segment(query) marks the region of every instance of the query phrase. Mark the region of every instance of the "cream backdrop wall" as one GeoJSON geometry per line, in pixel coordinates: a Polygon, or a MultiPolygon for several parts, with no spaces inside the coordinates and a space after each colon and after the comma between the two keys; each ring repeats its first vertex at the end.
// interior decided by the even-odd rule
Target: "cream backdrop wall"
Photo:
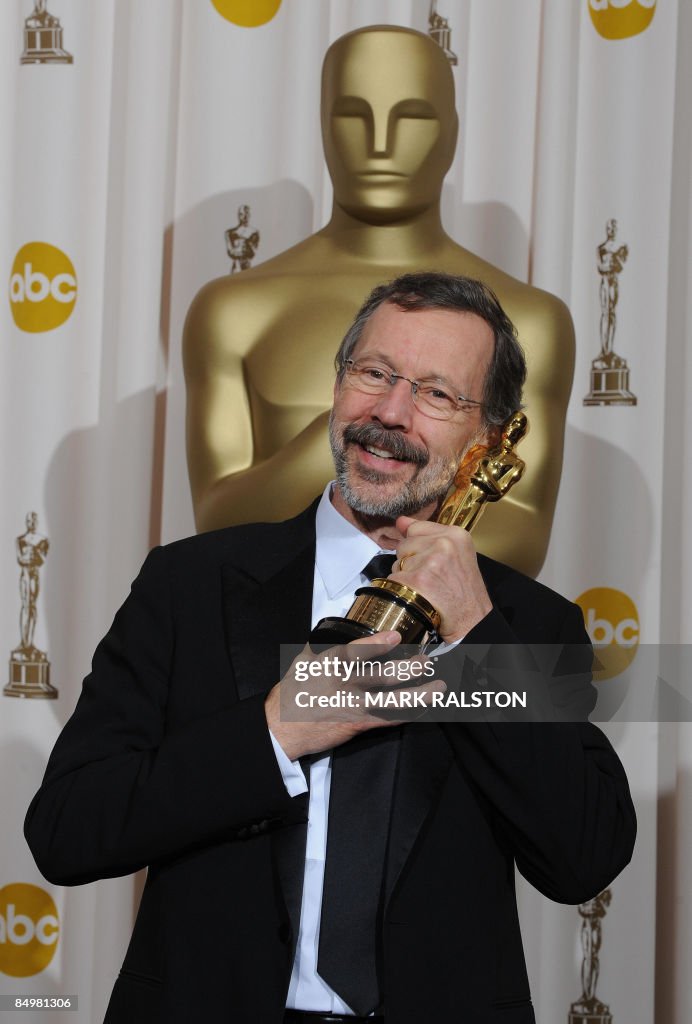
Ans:
{"type": "MultiPolygon", "coordinates": [[[[55,738],[76,700],[93,651],[150,546],[194,531],[185,465],[180,336],[186,308],[202,283],[231,269],[223,233],[238,224],[238,206],[249,205],[255,264],[297,242],[327,221],[332,197],[319,136],[319,73],[324,50],[341,33],[370,23],[392,23],[427,30],[431,4],[421,0],[65,0],[16,0],[3,6],[0,39],[0,252],[9,294],[0,314],[0,480],[0,646],[10,693],[0,697],[1,856],[0,863],[0,994],[79,995],[78,1022],[100,1020],[128,938],[141,879],[114,880],[65,891],[40,877],[20,833],[23,816],[55,738]],[[27,642],[35,607],[34,653],[19,652],[21,607],[27,642]],[[16,538],[21,537],[25,592],[22,600],[16,538]],[[243,13],[268,21],[243,28],[243,13]]],[[[692,1017],[688,965],[692,949],[692,725],[628,720],[627,710],[626,681],[659,644],[692,643],[692,548],[686,527],[691,500],[690,360],[692,5],[681,0],[440,0],[436,11],[449,22],[461,126],[459,147],[443,193],[444,223],[455,239],[513,274],[560,295],[572,309],[577,333],[577,365],[570,409],[564,477],[544,580],[582,604],[593,635],[630,663],[625,671],[602,681],[598,708],[630,774],[641,824],[634,862],[612,886],[602,927],[598,994],[616,1021],[686,1024],[692,1017]],[[601,347],[601,301],[616,315],[613,350],[625,363],[635,404],[584,405],[601,347]],[[613,219],[611,254],[597,255],[613,219]]],[[[520,905],[538,1020],[563,1023],[581,992],[581,923],[596,936],[596,909],[553,906],[520,882],[520,905]]]]}

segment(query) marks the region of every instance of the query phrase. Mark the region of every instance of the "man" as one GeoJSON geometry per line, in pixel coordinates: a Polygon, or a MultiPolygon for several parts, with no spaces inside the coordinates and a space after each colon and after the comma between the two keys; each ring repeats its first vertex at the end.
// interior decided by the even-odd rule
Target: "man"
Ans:
{"type": "MultiPolygon", "coordinates": [[[[295,671],[278,680],[276,643],[305,641],[312,622],[347,610],[373,556],[394,551],[393,577],[421,592],[440,612],[444,644],[578,644],[584,669],[591,663],[580,610],[532,580],[476,554],[467,532],[430,521],[466,447],[492,438],[519,404],[525,365],[511,326],[492,293],[478,282],[441,274],[416,274],[377,288],[362,308],[339,350],[330,431],[338,478],[319,501],[291,522],[234,527],[153,550],[95,658],[76,711],[59,740],[27,818],[27,837],[41,870],[56,883],[73,884],[150,867],[134,933],[106,1018],[109,1024],[199,1019],[274,1024],[369,1019],[395,1024],[461,1021],[533,1022],[514,894],[514,865],[550,898],[579,904],[599,892],[630,859],[636,823],[623,769],[605,737],[589,723],[542,724],[497,722],[396,724],[357,710],[303,722],[281,713],[296,693],[295,671]]],[[[408,688],[426,700],[444,684],[428,679],[408,688]]],[[[385,651],[396,647],[397,633],[377,636],[385,651]]]]}

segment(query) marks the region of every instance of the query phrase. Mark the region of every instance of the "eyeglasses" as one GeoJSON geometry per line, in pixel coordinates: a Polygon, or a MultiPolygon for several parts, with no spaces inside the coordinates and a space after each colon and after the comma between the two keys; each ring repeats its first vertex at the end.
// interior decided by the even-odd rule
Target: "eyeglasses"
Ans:
{"type": "Polygon", "coordinates": [[[437,382],[428,380],[416,381],[394,372],[388,367],[370,360],[360,360],[346,359],[343,367],[347,380],[353,387],[362,392],[375,395],[383,394],[399,380],[406,380],[411,386],[412,400],[420,412],[432,418],[444,420],[450,418],[458,411],[469,413],[476,408],[482,408],[483,403],[460,395],[456,396],[448,387],[437,382]]]}

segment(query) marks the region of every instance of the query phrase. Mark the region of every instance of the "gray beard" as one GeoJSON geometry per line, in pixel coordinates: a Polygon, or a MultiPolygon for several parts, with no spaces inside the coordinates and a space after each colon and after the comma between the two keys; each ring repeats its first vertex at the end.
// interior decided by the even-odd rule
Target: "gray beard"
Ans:
{"type": "MultiPolygon", "coordinates": [[[[374,498],[368,499],[360,495],[351,487],[346,470],[337,472],[336,479],[342,495],[350,508],[362,516],[395,520],[399,516],[413,516],[426,506],[440,501],[446,493],[454,477],[452,472],[449,481],[442,486],[432,487],[424,491],[414,487],[415,481],[411,481],[404,489],[402,493],[378,499],[374,498]]],[[[374,478],[370,482],[378,482],[374,478]]]]}
{"type": "Polygon", "coordinates": [[[440,458],[419,463],[417,470],[411,480],[404,484],[400,493],[379,498],[361,495],[351,481],[352,474],[357,473],[357,479],[376,485],[389,483],[389,474],[359,467],[356,471],[349,470],[346,453],[348,448],[342,438],[338,436],[332,415],[329,422],[329,439],[335,466],[337,484],[344,499],[350,508],[359,515],[393,520],[402,515],[413,516],[423,508],[438,502],[446,495],[458,468],[458,460],[451,461],[440,458]]]}

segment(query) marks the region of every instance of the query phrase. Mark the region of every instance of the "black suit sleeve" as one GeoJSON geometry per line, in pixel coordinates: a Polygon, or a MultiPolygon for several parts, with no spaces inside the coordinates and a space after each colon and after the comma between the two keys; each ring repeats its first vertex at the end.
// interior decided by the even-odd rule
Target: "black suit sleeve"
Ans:
{"type": "MultiPolygon", "coordinates": [[[[76,710],[57,741],[40,788],[29,808],[25,825],[26,838],[42,874],[55,884],[76,884],[129,873],[159,860],[179,855],[202,844],[247,838],[293,820],[305,820],[305,800],[288,797],[275,757],[264,715],[264,694],[228,705],[205,717],[171,728],[167,723],[167,708],[176,634],[164,548],[152,550],[105,639],[98,646],[76,710]]],[[[204,686],[203,678],[189,684],[204,686]]]]}
{"type": "MultiPolygon", "coordinates": [[[[520,871],[537,889],[555,901],[578,904],[596,895],[624,868],[631,858],[636,832],[636,818],[624,769],[604,733],[588,721],[550,723],[528,722],[484,722],[443,726],[459,765],[497,823],[501,841],[512,854],[520,871]]],[[[579,608],[570,604],[558,631],[557,639],[571,651],[569,682],[553,681],[572,691],[572,699],[592,705],[590,675],[592,653],[579,608]],[[574,673],[575,658],[581,661],[581,672],[574,673]]],[[[465,640],[478,645],[487,642],[516,645],[520,643],[501,615],[494,609],[465,640]]]]}

